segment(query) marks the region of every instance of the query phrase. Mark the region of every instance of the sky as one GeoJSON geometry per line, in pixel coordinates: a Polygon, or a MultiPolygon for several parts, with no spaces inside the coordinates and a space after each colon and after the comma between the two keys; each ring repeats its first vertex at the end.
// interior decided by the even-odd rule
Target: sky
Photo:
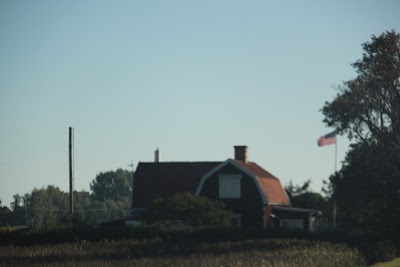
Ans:
{"type": "MultiPolygon", "coordinates": [[[[208,1],[115,1],[1,0],[0,5],[0,196],[3,205],[9,205],[13,195],[29,193],[35,188],[53,185],[68,193],[68,127],[74,127],[75,190],[90,190],[89,184],[99,173],[119,169],[130,169],[129,164],[154,161],[154,151],[159,147],[162,161],[223,161],[234,156],[233,145],[248,145],[248,159],[257,163],[279,178],[284,186],[290,182],[300,184],[311,178],[313,191],[320,192],[323,183],[335,170],[335,146],[318,147],[316,142],[319,137],[334,130],[324,125],[321,109],[326,101],[330,101],[337,95],[334,87],[357,76],[351,64],[362,57],[362,44],[385,31],[394,29],[400,31],[400,1],[235,1],[230,0],[208,1]]],[[[351,142],[345,136],[338,136],[337,154],[339,170],[351,142]]]]}

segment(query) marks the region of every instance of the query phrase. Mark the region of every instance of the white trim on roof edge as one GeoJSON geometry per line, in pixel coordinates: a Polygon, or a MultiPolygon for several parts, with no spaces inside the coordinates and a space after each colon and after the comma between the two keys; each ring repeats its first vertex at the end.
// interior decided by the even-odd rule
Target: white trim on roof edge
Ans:
{"type": "Polygon", "coordinates": [[[218,171],[224,167],[229,164],[233,164],[232,165],[252,178],[261,197],[263,206],[264,205],[268,205],[268,203],[265,195],[261,188],[259,183],[258,181],[258,177],[254,174],[250,172],[235,162],[235,160],[229,159],[228,159],[215,167],[204,175],[201,179],[198,187],[197,188],[195,195],[199,195],[203,187],[206,180],[218,171]]]}

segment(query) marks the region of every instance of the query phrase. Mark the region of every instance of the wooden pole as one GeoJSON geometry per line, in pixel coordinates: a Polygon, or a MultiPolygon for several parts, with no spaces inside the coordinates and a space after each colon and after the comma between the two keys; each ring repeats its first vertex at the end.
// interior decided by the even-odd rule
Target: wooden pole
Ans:
{"type": "Polygon", "coordinates": [[[72,147],[73,139],[73,128],[71,127],[69,127],[69,212],[71,216],[73,213],[73,155],[72,147]]]}
{"type": "Polygon", "coordinates": [[[335,179],[333,182],[333,230],[336,231],[336,208],[337,210],[336,203],[336,191],[337,183],[336,179],[337,165],[337,139],[336,137],[335,148],[335,164],[334,169],[335,167],[334,178],[335,179]]]}
{"type": "Polygon", "coordinates": [[[132,167],[132,186],[131,191],[132,189],[131,196],[131,209],[133,209],[133,198],[134,182],[134,165],[132,160],[131,163],[129,166],[130,167],[132,167]]]}

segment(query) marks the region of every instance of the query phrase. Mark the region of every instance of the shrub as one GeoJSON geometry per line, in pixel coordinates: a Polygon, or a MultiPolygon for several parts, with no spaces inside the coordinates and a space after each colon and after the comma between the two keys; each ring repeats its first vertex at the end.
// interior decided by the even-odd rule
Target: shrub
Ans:
{"type": "Polygon", "coordinates": [[[143,213],[142,218],[145,222],[151,224],[158,223],[168,227],[176,227],[180,228],[189,227],[199,228],[210,227],[226,227],[230,226],[232,218],[232,213],[224,210],[225,207],[223,203],[219,201],[214,201],[202,196],[195,196],[190,193],[181,193],[163,198],[158,198],[154,200],[149,208],[143,213]]]}
{"type": "Polygon", "coordinates": [[[369,246],[369,248],[367,252],[367,260],[372,263],[377,262],[382,262],[389,261],[393,260],[396,256],[396,248],[393,242],[392,242],[388,240],[384,241],[378,241],[378,242],[374,244],[369,246]]]}

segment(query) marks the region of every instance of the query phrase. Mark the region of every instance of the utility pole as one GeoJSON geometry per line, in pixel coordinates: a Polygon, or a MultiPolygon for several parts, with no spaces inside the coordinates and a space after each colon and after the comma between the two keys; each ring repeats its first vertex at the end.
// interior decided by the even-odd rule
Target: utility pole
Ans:
{"type": "Polygon", "coordinates": [[[132,184],[131,191],[132,189],[131,198],[131,207],[133,207],[133,197],[134,181],[134,165],[132,160],[130,165],[127,166],[132,167],[132,184]]]}
{"type": "Polygon", "coordinates": [[[28,222],[27,207],[27,203],[26,194],[24,199],[25,213],[25,226],[28,227],[28,222]]]}
{"type": "Polygon", "coordinates": [[[337,181],[336,177],[337,173],[337,140],[335,143],[335,166],[334,179],[335,179],[333,183],[333,231],[336,231],[336,225],[337,207],[336,199],[337,187],[337,181]]]}
{"type": "Polygon", "coordinates": [[[71,127],[69,127],[69,211],[70,215],[73,215],[73,128],[71,127]]]}

